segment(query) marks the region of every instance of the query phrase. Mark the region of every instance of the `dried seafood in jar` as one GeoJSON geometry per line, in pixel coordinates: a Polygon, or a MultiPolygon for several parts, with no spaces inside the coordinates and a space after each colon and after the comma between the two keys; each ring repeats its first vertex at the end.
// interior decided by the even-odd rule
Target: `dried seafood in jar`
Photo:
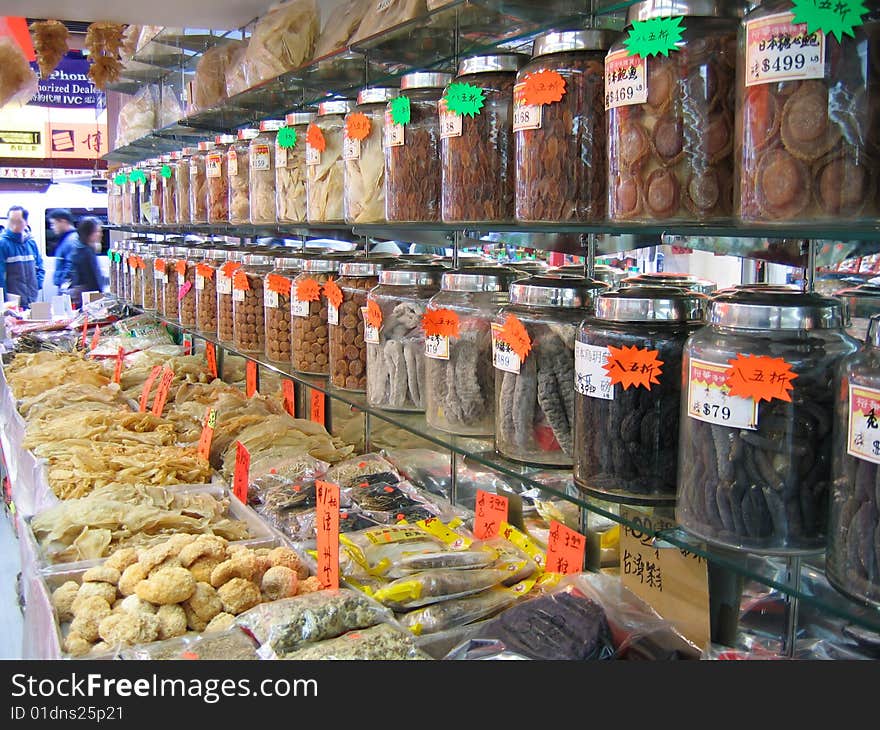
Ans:
{"type": "Polygon", "coordinates": [[[208,194],[207,157],[214,144],[213,142],[200,142],[198,146],[198,152],[191,157],[189,170],[190,174],[189,192],[190,198],[189,208],[190,212],[190,223],[208,223],[208,194]]]}
{"type": "Polygon", "coordinates": [[[340,263],[340,279],[324,284],[325,297],[328,301],[328,319],[330,370],[330,381],[337,388],[354,391],[365,391],[367,386],[367,339],[366,335],[368,312],[367,292],[378,284],[378,275],[382,265],[366,261],[340,263]]]}
{"type": "Polygon", "coordinates": [[[242,129],[237,132],[238,140],[227,150],[228,200],[228,222],[235,224],[249,223],[250,218],[250,148],[252,141],[259,135],[259,131],[255,129],[242,129]]]}
{"type": "Polygon", "coordinates": [[[344,216],[347,223],[372,223],[385,221],[385,174],[383,140],[386,104],[394,94],[394,89],[382,87],[363,88],[358,95],[357,107],[346,116],[343,143],[344,175],[344,216]]]}
{"type": "Polygon", "coordinates": [[[275,153],[275,183],[277,216],[278,222],[303,223],[307,221],[306,156],[306,139],[308,126],[314,121],[316,115],[308,113],[292,113],[287,115],[284,131],[280,130],[276,138],[275,153]]]}
{"type": "Polygon", "coordinates": [[[276,179],[275,168],[277,163],[276,156],[276,138],[278,130],[283,126],[283,122],[278,120],[265,120],[260,123],[260,134],[250,142],[249,159],[249,170],[250,222],[254,224],[274,224],[276,220],[276,179]]]}
{"type": "Polygon", "coordinates": [[[344,116],[355,108],[351,101],[332,101],[320,103],[317,119],[309,125],[306,136],[307,198],[307,217],[309,223],[336,222],[344,222],[343,189],[344,169],[343,152],[344,116]]]}
{"type": "Polygon", "coordinates": [[[205,158],[207,194],[207,223],[229,223],[229,196],[228,151],[235,142],[235,138],[231,135],[221,135],[216,138],[215,143],[205,158]]]}

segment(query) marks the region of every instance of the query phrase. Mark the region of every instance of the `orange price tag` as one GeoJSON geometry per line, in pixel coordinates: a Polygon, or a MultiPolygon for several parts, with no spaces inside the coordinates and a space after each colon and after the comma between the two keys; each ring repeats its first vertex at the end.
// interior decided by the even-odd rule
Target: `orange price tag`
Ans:
{"type": "Polygon", "coordinates": [[[136,257],[136,267],[140,269],[146,270],[146,264],[145,260],[141,257],[137,256],[139,257],[136,257]]]}
{"type": "Polygon", "coordinates": [[[233,289],[241,291],[248,291],[250,288],[248,278],[245,272],[241,270],[238,270],[234,272],[232,283],[233,289]]]}
{"type": "Polygon", "coordinates": [[[233,484],[233,493],[243,504],[247,504],[248,496],[249,475],[250,461],[250,454],[246,447],[239,441],[237,442],[233,484]]]}
{"type": "Polygon", "coordinates": [[[161,416],[165,406],[174,376],[173,370],[167,367],[163,369],[162,374],[153,403],[152,412],[157,417],[161,416]]]}
{"type": "Polygon", "coordinates": [[[208,341],[205,344],[205,348],[208,370],[212,377],[216,379],[218,376],[218,371],[216,355],[216,349],[214,343],[208,341]]]}
{"type": "Polygon", "coordinates": [[[381,329],[383,319],[381,310],[377,303],[372,300],[368,300],[366,308],[365,320],[370,327],[373,327],[377,330],[381,329]]]}
{"type": "Polygon", "coordinates": [[[498,337],[509,346],[520,359],[520,361],[524,361],[531,350],[532,345],[530,337],[525,327],[519,319],[514,314],[508,314],[500,331],[498,337]]]}
{"type": "Polygon", "coordinates": [[[281,295],[289,297],[291,290],[291,281],[289,278],[279,275],[269,273],[266,278],[266,284],[268,289],[281,295]]]}
{"type": "Polygon", "coordinates": [[[223,275],[227,278],[232,278],[234,272],[241,267],[241,263],[237,262],[225,262],[221,268],[223,275]]]}
{"type": "Polygon", "coordinates": [[[343,301],[343,293],[335,280],[330,276],[323,286],[323,292],[329,303],[338,310],[341,306],[343,301]]]}
{"type": "Polygon", "coordinates": [[[158,365],[151,370],[150,374],[145,382],[139,401],[139,412],[146,412],[149,399],[149,395],[152,387],[162,370],[162,366],[158,365]]]}
{"type": "Polygon", "coordinates": [[[476,497],[476,510],[474,524],[474,533],[478,540],[487,540],[497,536],[502,522],[506,522],[508,515],[508,498],[503,496],[487,492],[483,490],[477,490],[476,497]]]}
{"type": "Polygon", "coordinates": [[[317,542],[317,561],[318,565],[317,576],[325,589],[339,589],[339,486],[319,479],[316,483],[317,542]]]}
{"type": "Polygon", "coordinates": [[[210,450],[217,419],[217,413],[215,408],[209,408],[207,412],[203,428],[198,446],[198,455],[207,461],[210,456],[210,450]]]}
{"type": "Polygon", "coordinates": [[[607,372],[612,384],[621,384],[626,391],[630,386],[651,389],[652,384],[659,384],[658,376],[662,373],[663,361],[658,358],[658,351],[632,346],[625,346],[621,348],[608,346],[609,356],[603,367],[607,372]]]}
{"type": "Polygon", "coordinates": [[[792,400],[790,393],[793,389],[792,381],[799,376],[792,371],[792,366],[783,359],[764,356],[745,355],[739,354],[734,360],[727,360],[730,366],[725,373],[726,378],[725,383],[730,387],[729,396],[736,396],[753,399],[757,404],[764,400],[770,401],[774,399],[791,402],[792,400]]]}
{"type": "Polygon", "coordinates": [[[177,260],[175,264],[175,269],[177,273],[181,276],[185,276],[186,272],[186,260],[177,260]]]}
{"type": "Polygon", "coordinates": [[[160,273],[164,274],[166,269],[166,264],[164,259],[158,258],[154,260],[154,271],[160,273]]]}
{"type": "Polygon", "coordinates": [[[448,309],[430,309],[425,312],[422,325],[426,336],[430,337],[434,336],[459,337],[459,318],[456,312],[448,309]]]}
{"type": "Polygon", "coordinates": [[[282,382],[283,403],[285,410],[290,416],[295,417],[295,388],[293,380],[284,379],[282,382]]]}
{"type": "Polygon", "coordinates": [[[371,129],[371,119],[361,112],[355,112],[348,115],[345,122],[345,134],[351,139],[364,140],[369,136],[371,129]]]}
{"type": "Polygon", "coordinates": [[[311,278],[307,278],[298,282],[296,286],[296,299],[301,302],[306,302],[319,301],[321,294],[321,290],[320,286],[316,280],[311,278]]]}
{"type": "Polygon", "coordinates": [[[556,521],[551,521],[549,535],[546,568],[548,572],[567,574],[580,573],[583,569],[584,558],[586,545],[586,537],[556,521]]]}
{"type": "Polygon", "coordinates": [[[96,325],[91,342],[90,346],[90,350],[94,350],[98,348],[100,336],[100,326],[96,325]]]}
{"type": "Polygon", "coordinates": [[[84,350],[86,346],[86,342],[88,325],[88,317],[87,314],[84,318],[81,337],[81,346],[84,350]]]}
{"type": "Polygon", "coordinates": [[[257,363],[252,360],[248,360],[246,364],[246,394],[249,399],[257,393],[257,386],[258,372],[257,363]]]}
{"type": "Polygon", "coordinates": [[[323,426],[325,426],[325,394],[316,390],[312,390],[310,400],[310,420],[323,426]]]}
{"type": "Polygon", "coordinates": [[[138,269],[138,257],[133,255],[127,256],[127,261],[129,268],[134,269],[138,269]]]}
{"type": "Polygon", "coordinates": [[[543,70],[528,75],[525,79],[524,97],[527,105],[536,106],[557,102],[561,100],[566,92],[566,80],[555,70],[543,70]]]}
{"type": "Polygon", "coordinates": [[[200,276],[205,279],[213,279],[214,273],[214,268],[207,264],[199,263],[196,267],[196,273],[200,276]]]}
{"type": "Polygon", "coordinates": [[[119,347],[117,351],[116,361],[114,371],[113,382],[119,384],[121,380],[121,375],[123,367],[125,351],[123,347],[119,347]]]}
{"type": "Polygon", "coordinates": [[[313,123],[308,126],[306,140],[309,146],[321,152],[325,151],[326,147],[326,142],[322,130],[315,124],[313,123]]]}

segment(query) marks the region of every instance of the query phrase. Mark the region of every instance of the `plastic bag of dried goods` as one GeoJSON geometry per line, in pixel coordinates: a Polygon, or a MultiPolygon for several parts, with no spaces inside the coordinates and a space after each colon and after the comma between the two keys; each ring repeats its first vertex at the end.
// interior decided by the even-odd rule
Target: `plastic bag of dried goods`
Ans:
{"type": "Polygon", "coordinates": [[[389,475],[387,480],[391,483],[396,483],[400,481],[400,477],[390,462],[378,454],[372,453],[352,457],[336,464],[327,471],[327,481],[338,485],[343,489],[354,485],[365,477],[377,474],[384,474],[389,475]]]}
{"type": "Polygon", "coordinates": [[[167,84],[162,87],[160,95],[161,101],[157,110],[157,128],[161,128],[175,123],[183,117],[185,112],[179,96],[175,90],[167,84]]]}
{"type": "Polygon", "coordinates": [[[425,0],[374,0],[373,6],[365,17],[351,41],[355,43],[359,41],[425,14],[427,9],[425,0]]]}
{"type": "Polygon", "coordinates": [[[290,0],[273,8],[256,23],[246,52],[244,61],[247,86],[251,87],[301,65],[312,58],[319,29],[319,15],[315,0],[290,0]]]}
{"type": "Polygon", "coordinates": [[[322,31],[318,39],[314,56],[319,58],[342,48],[346,46],[357,31],[358,27],[373,7],[374,0],[349,0],[335,8],[326,20],[322,31]]]}
{"type": "Polygon", "coordinates": [[[225,80],[226,90],[226,96],[231,97],[244,91],[248,88],[248,81],[246,73],[246,67],[244,61],[247,50],[248,44],[244,44],[233,53],[228,64],[227,63],[225,80]]]}
{"type": "Polygon", "coordinates": [[[479,593],[495,586],[500,586],[509,575],[507,570],[497,568],[465,569],[439,569],[422,571],[395,580],[376,591],[373,595],[376,600],[396,611],[403,611],[479,593]]]}
{"type": "Polygon", "coordinates": [[[400,623],[418,636],[435,633],[470,624],[492,616],[517,602],[521,597],[521,593],[505,587],[495,587],[477,594],[433,604],[410,611],[398,617],[400,623]]]}
{"type": "Polygon", "coordinates": [[[283,657],[290,660],[427,660],[431,658],[416,647],[413,635],[388,624],[381,624],[370,628],[349,632],[339,637],[315,643],[283,657]]]}
{"type": "Polygon", "coordinates": [[[147,85],[142,89],[129,101],[121,107],[117,121],[115,147],[120,147],[153,131],[156,127],[158,116],[158,108],[157,87],[153,85],[147,85]]]}
{"type": "Polygon", "coordinates": [[[246,48],[246,43],[238,40],[232,40],[228,42],[208,49],[199,60],[191,87],[189,103],[189,114],[212,106],[227,98],[226,80],[227,72],[235,56],[246,48]]]}

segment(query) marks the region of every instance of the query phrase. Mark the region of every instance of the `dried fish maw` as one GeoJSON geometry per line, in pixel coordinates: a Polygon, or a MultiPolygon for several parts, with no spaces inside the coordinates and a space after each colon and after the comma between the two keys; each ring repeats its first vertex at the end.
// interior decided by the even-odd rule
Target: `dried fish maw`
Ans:
{"type": "Polygon", "coordinates": [[[56,20],[46,20],[33,22],[29,27],[33,40],[37,61],[42,79],[48,79],[68,51],[68,44],[69,32],[64,24],[56,20]]]}
{"type": "Polygon", "coordinates": [[[799,89],[786,101],[782,111],[781,130],[782,141],[788,151],[801,160],[810,161],[818,159],[832,149],[840,139],[840,129],[828,117],[828,89],[822,81],[803,82],[799,89]]]}
{"type": "Polygon", "coordinates": [[[822,165],[815,179],[815,196],[823,211],[831,215],[855,215],[861,212],[870,196],[873,183],[868,168],[851,158],[837,157],[822,165]]]}
{"type": "Polygon", "coordinates": [[[664,113],[671,104],[677,88],[677,83],[673,71],[673,60],[654,58],[648,60],[648,76],[647,83],[648,87],[647,100],[648,107],[656,114],[664,113]]]}
{"type": "Polygon", "coordinates": [[[782,220],[794,217],[806,207],[810,199],[810,182],[807,168],[801,161],[782,149],[767,150],[758,161],[756,177],[758,203],[764,214],[773,219],[782,220]]]}
{"type": "Polygon", "coordinates": [[[682,158],[683,152],[683,126],[681,117],[670,115],[666,115],[655,122],[652,134],[652,142],[655,153],[664,165],[672,165],[682,158]]]}
{"type": "Polygon", "coordinates": [[[778,102],[771,93],[768,85],[761,85],[750,88],[744,98],[742,109],[744,146],[749,149],[759,150],[765,148],[778,132],[780,123],[778,102]]]}
{"type": "Polygon", "coordinates": [[[660,169],[652,171],[646,182],[645,200],[648,210],[655,216],[660,218],[667,217],[675,213],[678,209],[680,196],[679,183],[674,173],[667,169],[660,169]]]}

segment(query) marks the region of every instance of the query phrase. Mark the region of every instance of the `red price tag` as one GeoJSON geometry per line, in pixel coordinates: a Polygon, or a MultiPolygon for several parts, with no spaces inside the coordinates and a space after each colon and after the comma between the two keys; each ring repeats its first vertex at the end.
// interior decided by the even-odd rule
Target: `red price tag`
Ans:
{"type": "Polygon", "coordinates": [[[349,138],[363,141],[369,136],[371,129],[371,122],[369,117],[360,112],[354,112],[347,116],[345,122],[345,133],[349,138]]]}
{"type": "Polygon", "coordinates": [[[436,309],[432,310],[427,310],[423,316],[422,328],[427,336],[437,336],[458,337],[460,323],[457,313],[448,309],[436,309]]]}
{"type": "Polygon", "coordinates": [[[179,287],[178,297],[178,301],[182,301],[187,294],[189,293],[193,286],[192,282],[186,281],[183,285],[179,287]]]}
{"type": "Polygon", "coordinates": [[[547,555],[547,571],[562,574],[569,574],[580,573],[583,569],[584,558],[586,545],[586,538],[579,533],[555,521],[551,521],[550,526],[547,555]]]}
{"type": "Polygon", "coordinates": [[[791,365],[782,358],[739,354],[734,360],[727,360],[730,366],[726,372],[726,383],[730,388],[729,395],[753,399],[757,404],[763,400],[770,401],[774,399],[791,402],[792,400],[790,393],[793,389],[792,381],[799,376],[793,372],[791,365]]]}
{"type": "Polygon", "coordinates": [[[316,484],[317,512],[317,557],[318,567],[317,576],[325,589],[339,589],[339,489],[338,485],[319,480],[316,484]]]}
{"type": "Polygon", "coordinates": [[[170,390],[171,385],[174,377],[174,371],[167,367],[162,370],[162,376],[157,389],[156,395],[154,399],[152,410],[153,415],[160,417],[164,409],[170,390]]]}
{"type": "Polygon", "coordinates": [[[500,495],[490,493],[483,490],[477,490],[476,497],[476,514],[474,524],[474,533],[478,540],[487,540],[497,536],[502,522],[506,522],[508,515],[508,498],[500,495]]]}
{"type": "Polygon", "coordinates": [[[525,327],[522,323],[515,315],[509,314],[505,319],[501,330],[499,334],[500,339],[511,347],[514,353],[519,357],[521,362],[525,360],[531,349],[532,345],[530,337],[525,327]]]}
{"type": "Polygon", "coordinates": [[[257,378],[258,374],[257,363],[249,359],[246,364],[246,394],[248,398],[253,397],[257,392],[257,378]]]}
{"type": "Polygon", "coordinates": [[[209,460],[211,445],[216,424],[217,416],[216,409],[209,408],[207,412],[198,447],[198,455],[206,460],[209,460]]]}
{"type": "Polygon", "coordinates": [[[335,280],[331,276],[323,286],[323,292],[329,303],[338,310],[341,306],[343,301],[343,293],[335,280]]]}
{"type": "Polygon", "coordinates": [[[206,358],[209,372],[214,379],[218,378],[218,372],[216,356],[216,351],[214,343],[208,341],[205,345],[206,358]]]}
{"type": "Polygon", "coordinates": [[[609,346],[609,358],[603,367],[607,372],[612,384],[620,383],[625,391],[630,387],[644,387],[650,391],[652,384],[659,384],[658,376],[662,373],[663,361],[658,358],[658,350],[628,346],[620,348],[609,346]]]}
{"type": "Polygon", "coordinates": [[[121,375],[123,367],[124,357],[125,352],[123,347],[119,347],[117,353],[115,366],[113,378],[113,382],[119,384],[121,380],[121,375]]]}
{"type": "Polygon", "coordinates": [[[187,334],[183,336],[183,340],[182,344],[184,349],[184,355],[188,356],[192,354],[193,346],[193,340],[192,335],[187,334]]]}
{"type": "Polygon", "coordinates": [[[236,455],[233,486],[233,493],[242,503],[246,504],[248,497],[249,472],[250,464],[250,454],[244,445],[239,441],[236,448],[236,455]]]}
{"type": "Polygon", "coordinates": [[[323,426],[325,426],[325,394],[319,391],[313,390],[311,391],[310,406],[310,420],[323,426]]]}
{"type": "Polygon", "coordinates": [[[88,316],[86,315],[84,319],[82,330],[81,345],[84,350],[86,346],[86,341],[88,325],[88,316]]]}
{"type": "Polygon", "coordinates": [[[282,382],[283,401],[285,410],[290,416],[295,417],[295,391],[294,382],[290,380],[284,379],[282,382]]]}
{"type": "Polygon", "coordinates": [[[139,412],[146,412],[149,399],[149,395],[153,385],[162,370],[161,366],[157,365],[152,369],[150,374],[144,384],[139,403],[139,412]]]}

